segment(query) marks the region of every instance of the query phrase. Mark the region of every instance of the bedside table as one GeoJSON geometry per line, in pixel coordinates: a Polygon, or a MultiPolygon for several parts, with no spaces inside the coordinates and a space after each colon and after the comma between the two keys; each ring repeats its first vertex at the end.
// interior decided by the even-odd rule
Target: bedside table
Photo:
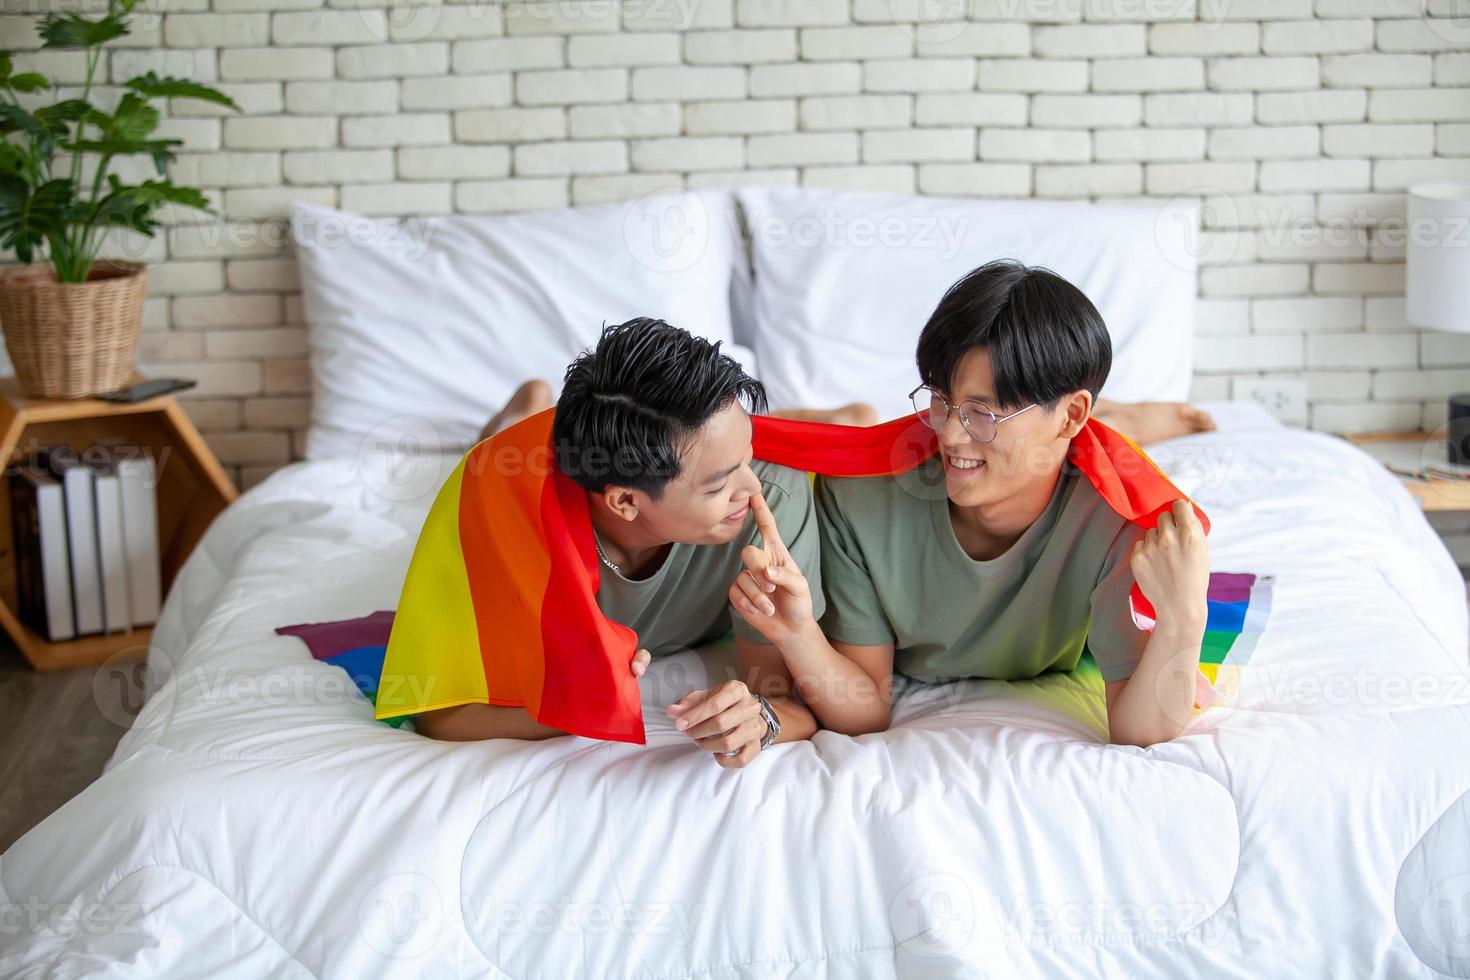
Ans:
{"type": "MultiPolygon", "coordinates": [[[[22,459],[30,451],[48,445],[66,445],[81,452],[103,437],[114,437],[148,451],[156,466],[162,596],[166,595],[175,575],[212,520],[237,496],[236,488],[173,396],[163,395],[128,405],[93,399],[55,400],[24,397],[14,378],[0,378],[0,458],[8,466],[22,459]]],[[[152,627],[136,627],[124,632],[88,636],[52,643],[25,625],[17,616],[18,596],[10,514],[10,491],[0,475],[0,624],[35,669],[48,670],[96,664],[126,651],[145,656],[152,627]]]]}
{"type": "Polygon", "coordinates": [[[1370,434],[1346,437],[1398,475],[1406,489],[1418,500],[1422,509],[1430,513],[1470,513],[1470,467],[1451,467],[1446,458],[1444,438],[1438,433],[1411,432],[1405,433],[1370,434]],[[1428,474],[1426,479],[1410,475],[1424,471],[1428,463],[1446,468],[1443,475],[1428,474]],[[1458,480],[1450,474],[1457,470],[1463,471],[1468,478],[1458,480]]]}

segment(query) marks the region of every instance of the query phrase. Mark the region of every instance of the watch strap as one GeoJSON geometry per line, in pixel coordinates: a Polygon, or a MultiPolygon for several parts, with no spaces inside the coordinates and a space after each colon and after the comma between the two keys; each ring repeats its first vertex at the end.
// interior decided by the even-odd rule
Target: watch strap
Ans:
{"type": "Polygon", "coordinates": [[[766,723],[768,730],[761,742],[761,750],[765,749],[771,745],[779,735],[781,728],[779,718],[767,698],[759,694],[753,694],[758,703],[761,716],[766,723]]]}

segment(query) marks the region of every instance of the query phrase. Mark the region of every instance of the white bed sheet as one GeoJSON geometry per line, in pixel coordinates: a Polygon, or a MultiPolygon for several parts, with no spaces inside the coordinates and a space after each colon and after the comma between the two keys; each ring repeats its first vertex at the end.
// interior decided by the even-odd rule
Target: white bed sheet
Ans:
{"type": "Polygon", "coordinates": [[[312,661],[300,640],[273,634],[275,625],[344,618],[393,607],[419,522],[454,459],[368,457],[291,465],[241,497],[211,528],[169,596],[151,660],[162,683],[100,779],[0,856],[0,977],[644,977],[1421,976],[1470,974],[1470,947],[1443,901],[1470,878],[1470,695],[1464,586],[1447,553],[1397,482],[1359,451],[1331,437],[1285,429],[1239,406],[1215,406],[1223,431],[1156,446],[1155,457],[1210,513],[1215,568],[1277,575],[1274,614],[1232,703],[1201,713],[1179,739],[1146,750],[1106,745],[1101,688],[1079,675],[902,688],[891,732],[853,739],[828,733],[770,750],[744,771],[723,771],[669,727],[660,707],[720,671],[724,652],[660,659],[644,683],[650,742],[642,747],[567,738],[544,743],[441,744],[379,724],[340,670],[312,661]]]}

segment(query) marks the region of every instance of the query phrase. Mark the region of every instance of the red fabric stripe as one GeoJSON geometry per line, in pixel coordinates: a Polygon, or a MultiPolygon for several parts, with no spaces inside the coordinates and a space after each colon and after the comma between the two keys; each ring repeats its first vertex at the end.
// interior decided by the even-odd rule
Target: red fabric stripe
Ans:
{"type": "Polygon", "coordinates": [[[596,602],[600,573],[586,492],[558,471],[546,483],[541,500],[541,516],[552,557],[551,576],[541,607],[541,630],[547,661],[539,721],[562,730],[597,739],[644,744],[646,740],[638,683],[630,668],[637,641],[634,631],[605,617],[596,602]]]}

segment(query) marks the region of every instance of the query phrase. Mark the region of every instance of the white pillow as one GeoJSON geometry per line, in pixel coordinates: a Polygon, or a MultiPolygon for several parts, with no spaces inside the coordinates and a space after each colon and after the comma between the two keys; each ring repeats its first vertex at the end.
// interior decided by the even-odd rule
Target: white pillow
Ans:
{"type": "Polygon", "coordinates": [[[754,274],[754,347],[773,407],[829,407],[855,401],[870,402],[885,420],[912,411],[906,395],[919,381],[914,358],[917,337],[945,290],[967,272],[989,260],[1007,256],[1051,269],[1082,289],[1102,313],[1113,341],[1113,365],[1103,396],[1125,401],[1186,399],[1190,387],[1197,260],[1189,246],[1198,216],[1191,205],[1135,208],[1052,202],[951,199],[778,188],[749,188],[736,191],[751,239],[754,274]]]}
{"type": "Polygon", "coordinates": [[[614,205],[492,217],[458,216],[390,222],[299,204],[292,217],[309,332],[313,381],[312,418],[305,451],[308,460],[357,455],[365,446],[404,452],[442,452],[465,448],[522,381],[546,379],[559,394],[565,368],[578,352],[594,343],[603,326],[639,316],[657,317],[713,340],[732,341],[729,302],[735,235],[725,228],[736,210],[726,191],[653,195],[614,205]]]}

